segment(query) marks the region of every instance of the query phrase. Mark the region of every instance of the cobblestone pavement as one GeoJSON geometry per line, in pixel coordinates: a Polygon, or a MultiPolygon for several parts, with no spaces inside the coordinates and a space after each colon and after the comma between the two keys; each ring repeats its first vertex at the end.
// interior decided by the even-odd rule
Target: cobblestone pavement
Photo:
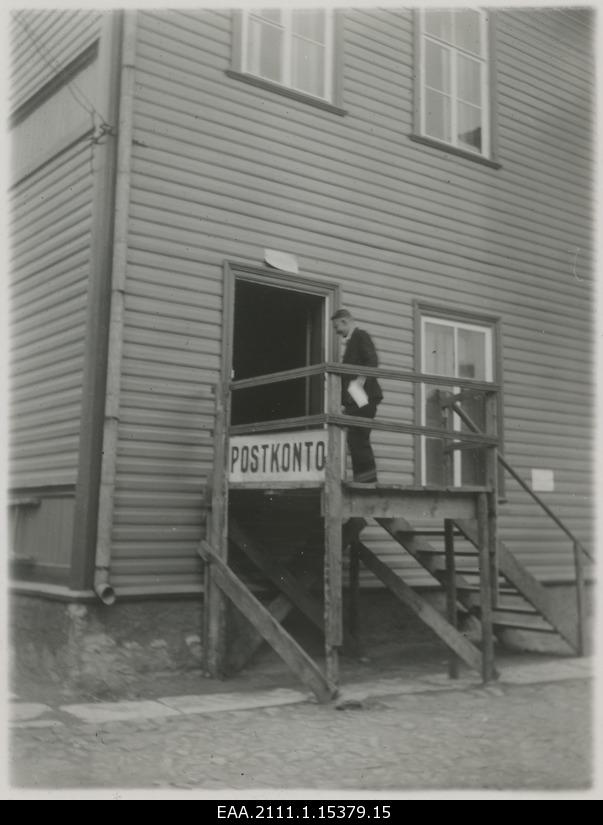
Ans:
{"type": "Polygon", "coordinates": [[[12,786],[34,789],[93,788],[122,789],[134,788],[214,790],[227,798],[228,790],[297,789],[388,792],[428,789],[557,790],[588,789],[591,779],[591,681],[569,680],[555,683],[501,685],[389,696],[348,704],[346,710],[306,703],[193,715],[90,724],[71,720],[58,726],[14,729],[11,747],[12,786]]]}

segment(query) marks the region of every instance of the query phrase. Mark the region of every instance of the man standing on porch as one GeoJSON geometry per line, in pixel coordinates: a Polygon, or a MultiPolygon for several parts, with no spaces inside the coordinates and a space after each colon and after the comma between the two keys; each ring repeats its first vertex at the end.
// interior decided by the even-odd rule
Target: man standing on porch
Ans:
{"type": "MultiPolygon", "coordinates": [[[[376,349],[369,333],[358,327],[351,313],[345,309],[339,309],[332,316],[335,332],[342,338],[345,346],[342,363],[370,367],[378,367],[378,357],[376,349]]],[[[378,405],[384,397],[376,377],[357,376],[342,376],[342,398],[343,410],[346,415],[369,418],[375,418],[378,405]]],[[[351,457],[354,481],[365,483],[377,483],[377,477],[375,460],[370,440],[370,428],[350,427],[347,430],[347,443],[351,457]]]]}

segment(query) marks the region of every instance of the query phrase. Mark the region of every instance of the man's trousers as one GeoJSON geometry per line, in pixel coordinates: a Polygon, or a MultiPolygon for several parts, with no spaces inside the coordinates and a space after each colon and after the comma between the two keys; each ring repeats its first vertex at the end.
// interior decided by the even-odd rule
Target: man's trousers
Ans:
{"type": "MultiPolygon", "coordinates": [[[[373,483],[377,481],[376,464],[370,440],[371,429],[350,426],[347,430],[347,443],[351,458],[354,481],[368,483],[373,483]]],[[[372,402],[361,408],[354,406],[346,406],[344,410],[346,415],[368,418],[376,418],[377,404],[372,402]]]]}

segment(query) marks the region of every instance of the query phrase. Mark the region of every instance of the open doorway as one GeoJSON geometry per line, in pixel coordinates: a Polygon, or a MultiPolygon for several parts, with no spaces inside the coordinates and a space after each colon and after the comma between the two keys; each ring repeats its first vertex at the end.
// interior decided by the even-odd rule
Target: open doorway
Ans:
{"type": "MultiPolygon", "coordinates": [[[[230,406],[230,424],[245,431],[250,424],[287,419],[286,429],[296,431],[313,427],[304,418],[325,412],[324,374],[231,391],[229,382],[295,369],[332,360],[335,343],[329,317],[339,304],[338,285],[288,273],[227,262],[225,269],[224,353],[222,390],[225,403],[230,406]]],[[[286,567],[312,596],[317,605],[316,615],[322,616],[324,565],[324,518],[322,512],[322,490],[317,486],[274,486],[270,483],[258,486],[228,485],[225,505],[228,513],[227,543],[224,555],[235,574],[252,587],[257,597],[271,604],[281,591],[264,564],[258,563],[258,553],[273,566],[277,564],[286,567]]],[[[239,668],[256,647],[250,647],[243,628],[230,635],[229,666],[239,668]]],[[[303,644],[323,646],[323,632],[315,632],[311,623],[303,635],[303,644]]],[[[287,621],[288,632],[299,633],[299,620],[294,611],[287,621]]]]}
{"type": "MultiPolygon", "coordinates": [[[[234,314],[232,352],[232,373],[234,379],[242,379],[301,367],[322,362],[327,358],[326,295],[291,289],[236,277],[234,284],[234,314]]],[[[236,425],[310,415],[322,412],[324,408],[324,382],[321,375],[236,391],[232,396],[231,423],[236,425]]]]}

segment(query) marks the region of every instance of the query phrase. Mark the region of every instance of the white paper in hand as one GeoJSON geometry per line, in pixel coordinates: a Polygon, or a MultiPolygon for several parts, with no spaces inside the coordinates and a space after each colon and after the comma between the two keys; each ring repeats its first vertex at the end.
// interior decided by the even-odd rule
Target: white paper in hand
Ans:
{"type": "Polygon", "coordinates": [[[359,377],[351,381],[348,387],[348,392],[358,407],[361,408],[365,406],[369,403],[368,397],[363,387],[363,381],[359,377]]]}

